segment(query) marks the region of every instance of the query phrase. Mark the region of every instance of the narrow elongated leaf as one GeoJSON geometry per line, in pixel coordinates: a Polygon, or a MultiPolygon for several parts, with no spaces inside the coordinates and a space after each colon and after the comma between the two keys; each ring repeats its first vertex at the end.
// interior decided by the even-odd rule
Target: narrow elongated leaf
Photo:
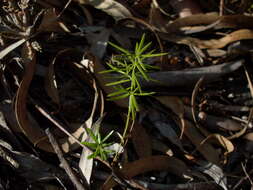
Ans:
{"type": "Polygon", "coordinates": [[[4,49],[0,52],[0,61],[2,59],[9,53],[21,45],[27,40],[25,39],[21,39],[16,42],[10,45],[4,49]]]}
{"type": "Polygon", "coordinates": [[[123,48],[122,48],[119,46],[111,42],[108,42],[109,44],[118,50],[128,55],[131,53],[127,50],[123,48]]]}
{"type": "Polygon", "coordinates": [[[126,79],[126,80],[117,81],[106,84],[106,86],[113,86],[118,85],[123,83],[130,82],[130,79],[126,79]]]}
{"type": "Polygon", "coordinates": [[[123,99],[129,96],[129,94],[123,94],[123,95],[111,98],[108,98],[108,100],[116,100],[123,99]]]}
{"type": "Polygon", "coordinates": [[[147,54],[142,55],[143,59],[144,58],[157,57],[166,55],[169,53],[159,53],[153,54],[153,52],[150,52],[147,54]]]}
{"type": "Polygon", "coordinates": [[[140,52],[145,40],[145,34],[143,34],[141,38],[141,40],[137,49],[139,50],[135,53],[141,54],[141,52],[140,52]]]}
{"type": "MultiPolygon", "coordinates": [[[[103,138],[102,143],[104,143],[114,132],[115,131],[111,131],[107,136],[103,138]]],[[[105,145],[108,146],[110,146],[110,144],[105,145]]]]}
{"type": "Polygon", "coordinates": [[[96,143],[93,143],[85,141],[81,143],[89,147],[90,147],[90,148],[95,150],[96,148],[96,143]]]}
{"type": "Polygon", "coordinates": [[[140,48],[139,55],[141,55],[150,47],[152,43],[151,42],[147,43],[141,50],[140,48]]]}

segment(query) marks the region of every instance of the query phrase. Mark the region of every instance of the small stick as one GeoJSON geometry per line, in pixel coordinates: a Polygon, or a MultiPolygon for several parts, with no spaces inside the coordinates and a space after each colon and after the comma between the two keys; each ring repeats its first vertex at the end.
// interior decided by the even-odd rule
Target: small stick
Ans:
{"type": "Polygon", "coordinates": [[[72,182],[76,188],[78,190],[86,190],[83,185],[79,182],[69,165],[67,161],[65,159],[63,155],[62,151],[59,146],[55,138],[51,132],[50,131],[48,127],[45,131],[56,153],[64,169],[72,182]]]}
{"type": "Polygon", "coordinates": [[[220,0],[219,11],[219,16],[223,16],[224,12],[224,0],[220,0]]]}

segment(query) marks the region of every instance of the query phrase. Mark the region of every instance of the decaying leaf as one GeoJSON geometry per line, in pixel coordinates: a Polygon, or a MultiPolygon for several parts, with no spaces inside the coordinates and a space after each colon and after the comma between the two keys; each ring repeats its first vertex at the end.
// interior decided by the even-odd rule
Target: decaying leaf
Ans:
{"type": "MultiPolygon", "coordinates": [[[[34,51],[29,47],[29,43],[27,42],[23,49],[24,55],[24,59],[29,60],[26,64],[26,71],[24,75],[23,79],[17,92],[15,104],[15,112],[17,120],[17,121],[22,132],[27,136],[30,141],[34,144],[39,140],[45,138],[44,132],[37,126],[33,126],[31,125],[28,117],[27,106],[28,90],[35,70],[36,64],[36,55],[34,51]]],[[[49,151],[53,151],[53,150],[49,142],[43,141],[43,143],[40,143],[40,147],[45,150],[49,151]]]]}
{"type": "Polygon", "coordinates": [[[105,12],[109,15],[110,15],[116,20],[125,19],[123,18],[131,17],[132,15],[130,11],[122,4],[114,0],[105,0],[107,1],[101,0],[74,0],[82,4],[89,4],[95,7],[96,8],[101,10],[105,12]]]}
{"type": "Polygon", "coordinates": [[[234,42],[241,40],[248,40],[253,39],[253,31],[249,29],[241,29],[236,31],[235,31],[228,34],[224,37],[218,38],[219,39],[203,40],[199,40],[201,39],[185,36],[181,36],[165,34],[162,35],[162,38],[175,43],[195,46],[201,49],[217,49],[222,48],[234,42]]]}
{"type": "MultiPolygon", "coordinates": [[[[203,114],[206,116],[202,117],[201,117],[201,121],[211,129],[216,130],[217,130],[217,127],[226,130],[233,131],[237,131],[242,129],[243,127],[240,123],[231,119],[226,118],[222,117],[219,117],[207,114],[203,114]]],[[[199,115],[201,116],[201,114],[199,115]]]]}
{"type": "Polygon", "coordinates": [[[231,141],[226,138],[223,136],[219,134],[212,134],[208,136],[201,144],[201,145],[203,144],[207,141],[212,142],[216,144],[221,145],[225,150],[225,155],[234,151],[234,146],[231,141]]]}
{"type": "Polygon", "coordinates": [[[149,134],[146,131],[146,130],[141,124],[135,123],[133,127],[132,134],[132,138],[133,144],[137,153],[139,157],[140,158],[147,157],[152,155],[152,148],[150,138],[151,138],[149,134]]]}
{"type": "Polygon", "coordinates": [[[165,137],[172,143],[178,147],[181,151],[183,151],[183,147],[181,142],[179,138],[179,136],[174,129],[175,125],[173,122],[168,120],[163,114],[160,114],[155,110],[150,113],[149,117],[151,121],[153,126],[158,129],[161,135],[165,137]]]}
{"type": "Polygon", "coordinates": [[[48,95],[52,100],[54,102],[59,105],[60,104],[60,100],[58,90],[56,78],[54,70],[54,66],[57,58],[59,56],[67,50],[62,50],[64,51],[60,51],[55,57],[48,67],[47,72],[47,74],[45,78],[45,89],[48,95]]]}
{"type": "MultiPolygon", "coordinates": [[[[204,14],[197,14],[177,19],[171,23],[168,23],[167,28],[167,32],[170,33],[179,32],[182,28],[187,26],[202,25],[207,25],[215,23],[215,25],[212,25],[212,28],[218,28],[216,29],[223,28],[246,28],[250,29],[253,28],[252,22],[253,18],[252,16],[240,15],[228,15],[220,16],[216,13],[208,13],[204,14]]],[[[211,27],[207,28],[210,29],[210,28],[211,27]]]]}
{"type": "Polygon", "coordinates": [[[173,153],[171,149],[164,143],[163,143],[160,141],[153,138],[152,141],[152,149],[154,149],[154,150],[162,152],[169,156],[173,156],[173,153]]]}
{"type": "Polygon", "coordinates": [[[56,10],[52,8],[45,11],[44,14],[42,21],[38,29],[39,32],[70,32],[66,25],[62,22],[59,19],[56,14],[56,10]]]}
{"type": "MultiPolygon", "coordinates": [[[[183,175],[187,173],[188,169],[186,165],[180,160],[174,157],[164,156],[152,156],[144,158],[143,158],[139,160],[125,164],[121,170],[120,170],[122,174],[123,174],[125,178],[130,179],[135,176],[150,171],[167,171],[176,175],[183,177],[183,175]]],[[[115,186],[117,184],[116,183],[110,176],[104,184],[102,189],[104,190],[108,190],[115,186]]]]}
{"type": "Polygon", "coordinates": [[[21,45],[28,40],[24,39],[21,39],[17,41],[7,47],[0,52],[0,60],[2,59],[9,53],[21,45]]]}
{"type": "Polygon", "coordinates": [[[214,164],[202,161],[197,163],[199,164],[198,170],[203,172],[204,173],[205,173],[214,179],[215,182],[225,190],[227,190],[228,189],[227,184],[227,179],[222,170],[220,167],[214,164]]]}
{"type": "Polygon", "coordinates": [[[186,120],[185,121],[185,128],[184,133],[189,139],[196,147],[197,149],[202,155],[204,157],[209,161],[215,164],[219,165],[220,160],[219,158],[219,154],[215,148],[209,143],[208,142],[201,145],[201,144],[205,138],[192,123],[186,120]]]}

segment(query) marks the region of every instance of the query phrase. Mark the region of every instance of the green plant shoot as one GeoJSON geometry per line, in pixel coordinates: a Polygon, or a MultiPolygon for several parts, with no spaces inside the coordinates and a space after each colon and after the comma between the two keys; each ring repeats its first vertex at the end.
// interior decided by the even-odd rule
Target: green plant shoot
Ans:
{"type": "Polygon", "coordinates": [[[89,136],[92,140],[94,142],[89,142],[85,141],[81,143],[87,146],[93,150],[94,152],[88,156],[88,159],[93,159],[91,158],[99,157],[103,160],[107,160],[109,154],[111,154],[115,152],[111,150],[106,149],[114,143],[106,143],[106,142],[111,135],[112,135],[114,131],[111,131],[107,136],[102,139],[100,134],[98,129],[94,133],[91,128],[85,128],[86,131],[89,136]]]}
{"type": "Polygon", "coordinates": [[[140,78],[144,78],[146,81],[153,80],[148,76],[148,72],[154,69],[157,69],[157,67],[149,65],[146,62],[147,58],[162,56],[167,53],[155,53],[154,54],[155,50],[149,50],[150,46],[151,46],[151,42],[145,44],[145,33],[139,42],[136,43],[134,51],[132,52],[117,45],[113,43],[109,42],[109,44],[121,53],[120,55],[113,56],[108,64],[109,69],[100,73],[106,73],[110,72],[120,74],[117,77],[117,81],[113,82],[107,84],[107,86],[112,86],[115,88],[115,92],[108,94],[108,100],[115,100],[127,98],[129,103],[128,108],[128,112],[124,131],[123,135],[123,139],[124,139],[128,130],[130,121],[131,119],[133,124],[136,118],[136,114],[139,110],[139,106],[137,102],[137,97],[142,96],[149,96],[155,93],[153,92],[144,92],[141,87],[139,80],[140,78]]]}

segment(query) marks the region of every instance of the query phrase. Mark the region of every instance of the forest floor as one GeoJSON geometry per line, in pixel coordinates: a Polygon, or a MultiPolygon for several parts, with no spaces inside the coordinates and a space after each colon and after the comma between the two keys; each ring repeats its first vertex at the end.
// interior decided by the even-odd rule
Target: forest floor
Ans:
{"type": "Polygon", "coordinates": [[[0,4],[0,165],[0,190],[73,190],[120,189],[161,190],[217,190],[244,190],[253,189],[253,86],[252,82],[253,72],[253,5],[251,0],[127,0],[2,0],[0,4]]]}

